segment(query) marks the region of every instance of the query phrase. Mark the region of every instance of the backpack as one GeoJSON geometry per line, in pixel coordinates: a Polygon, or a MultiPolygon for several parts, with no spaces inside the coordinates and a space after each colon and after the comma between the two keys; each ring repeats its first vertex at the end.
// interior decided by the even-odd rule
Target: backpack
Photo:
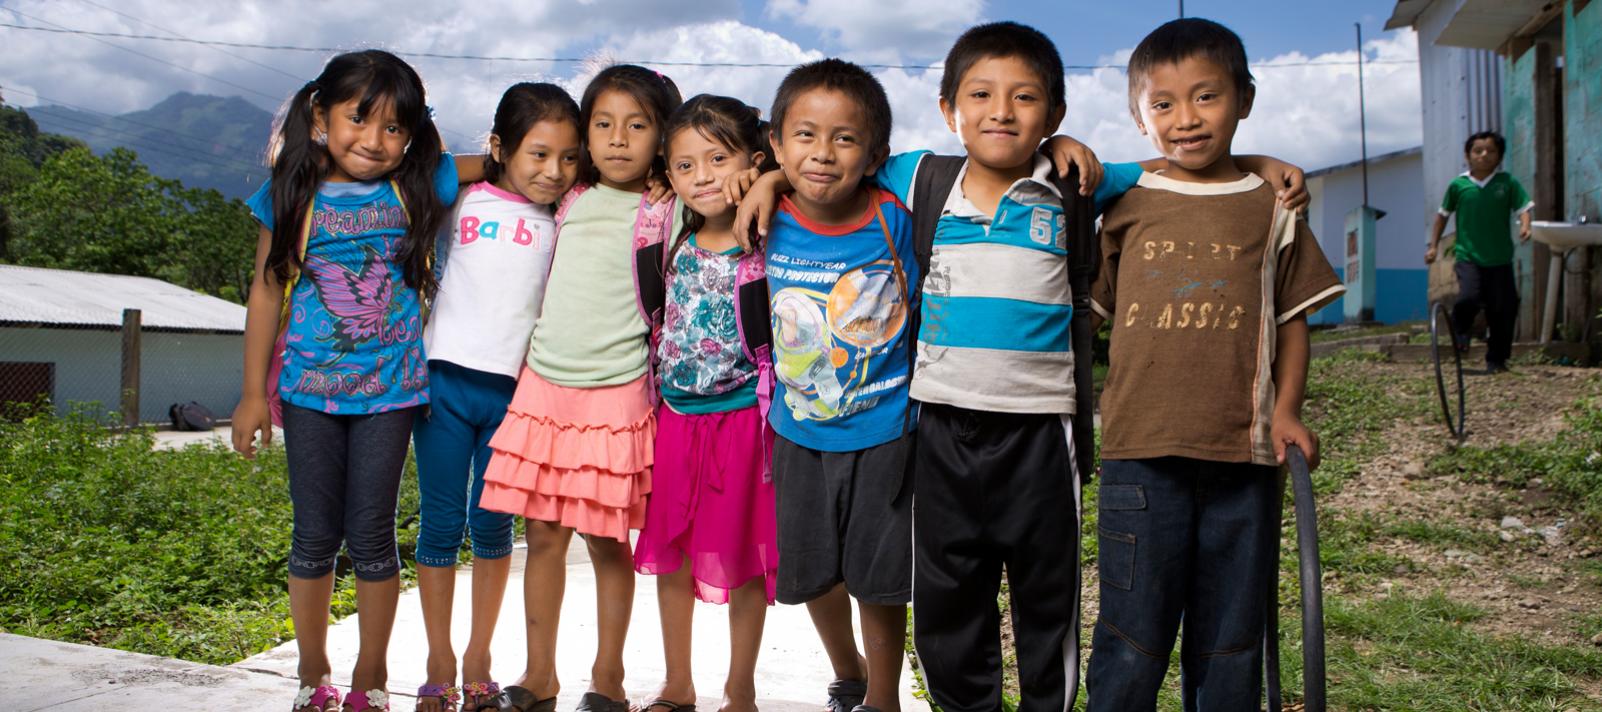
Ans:
{"type": "MultiPolygon", "coordinates": [[[[1076,411],[1072,426],[1078,470],[1082,480],[1088,481],[1094,470],[1094,424],[1095,402],[1092,371],[1093,367],[1090,288],[1100,265],[1099,242],[1095,228],[1095,212],[1093,198],[1077,194],[1078,176],[1075,167],[1065,179],[1052,174],[1053,183],[1063,198],[1063,208],[1067,221],[1067,245],[1072,302],[1071,349],[1074,356],[1074,375],[1076,411]]],[[[919,162],[913,180],[915,244],[915,255],[922,275],[928,274],[936,226],[965,158],[929,154],[919,162]]],[[[912,351],[915,363],[916,347],[912,351]]]]}
{"type": "Polygon", "coordinates": [[[209,431],[214,429],[215,417],[207,408],[195,401],[182,404],[174,403],[169,407],[169,415],[173,429],[180,431],[209,431]]]}

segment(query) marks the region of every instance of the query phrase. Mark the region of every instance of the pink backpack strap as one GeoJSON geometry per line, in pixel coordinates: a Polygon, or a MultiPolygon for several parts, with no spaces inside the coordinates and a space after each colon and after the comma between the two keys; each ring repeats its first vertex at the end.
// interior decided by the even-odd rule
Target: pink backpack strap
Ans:
{"type": "Polygon", "coordinates": [[[554,221],[559,233],[569,211],[579,196],[589,189],[589,184],[583,183],[577,183],[559,199],[554,217],[554,221]]]}

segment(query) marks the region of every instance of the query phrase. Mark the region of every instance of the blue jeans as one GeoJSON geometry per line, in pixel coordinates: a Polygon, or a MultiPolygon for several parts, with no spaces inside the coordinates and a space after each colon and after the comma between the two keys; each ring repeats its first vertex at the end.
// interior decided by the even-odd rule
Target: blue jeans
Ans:
{"type": "Polygon", "coordinates": [[[474,370],[443,361],[429,361],[431,405],[417,413],[413,431],[420,500],[420,525],[415,558],[419,565],[439,567],[455,566],[465,533],[470,531],[475,559],[502,559],[511,553],[514,536],[514,515],[481,510],[479,503],[484,486],[484,475],[492,452],[488,444],[503,419],[516,387],[516,379],[503,375],[474,370]]]}
{"type": "Polygon", "coordinates": [[[1275,467],[1170,457],[1144,460],[1104,461],[1098,508],[1100,615],[1095,627],[1087,680],[1090,712],[1154,710],[1178,630],[1183,625],[1181,667],[1184,708],[1188,711],[1260,710],[1263,639],[1268,586],[1277,569],[1276,509],[1281,504],[1275,467]]]}
{"type": "Polygon", "coordinates": [[[398,490],[407,451],[406,437],[413,416],[411,408],[368,415],[340,415],[283,404],[284,441],[293,514],[292,544],[288,563],[290,575],[300,578],[318,578],[333,572],[342,542],[346,546],[356,578],[367,581],[385,581],[397,575],[400,567],[395,530],[398,490]]]}

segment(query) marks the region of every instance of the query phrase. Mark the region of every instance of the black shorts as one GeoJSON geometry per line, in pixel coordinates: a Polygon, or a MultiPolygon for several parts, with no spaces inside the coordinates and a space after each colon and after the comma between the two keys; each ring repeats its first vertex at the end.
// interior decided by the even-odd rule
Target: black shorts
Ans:
{"type": "Polygon", "coordinates": [[[815,599],[843,582],[849,595],[861,602],[880,605],[901,605],[910,602],[912,553],[911,518],[913,479],[911,475],[913,434],[880,445],[851,452],[823,452],[804,447],[776,436],[772,464],[777,506],[779,559],[776,599],[783,604],[799,604],[815,599]]]}

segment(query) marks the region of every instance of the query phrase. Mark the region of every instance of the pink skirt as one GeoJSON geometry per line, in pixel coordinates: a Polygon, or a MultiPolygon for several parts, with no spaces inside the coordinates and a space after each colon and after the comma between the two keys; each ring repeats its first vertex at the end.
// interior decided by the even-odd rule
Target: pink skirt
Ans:
{"type": "Polygon", "coordinates": [[[774,602],[778,558],[774,491],[771,481],[764,477],[764,440],[772,437],[755,406],[734,411],[695,415],[680,414],[664,406],[659,413],[653,493],[635,553],[635,570],[646,575],[675,573],[688,561],[697,599],[712,603],[728,603],[732,591],[759,577],[764,580],[767,602],[774,602]]]}
{"type": "Polygon", "coordinates": [[[653,443],[656,427],[646,376],[622,385],[594,388],[569,388],[550,383],[525,366],[504,420],[488,444],[493,452],[485,474],[485,486],[479,503],[484,509],[559,524],[585,534],[629,542],[629,529],[639,529],[645,524],[646,500],[652,485],[653,443]]]}

